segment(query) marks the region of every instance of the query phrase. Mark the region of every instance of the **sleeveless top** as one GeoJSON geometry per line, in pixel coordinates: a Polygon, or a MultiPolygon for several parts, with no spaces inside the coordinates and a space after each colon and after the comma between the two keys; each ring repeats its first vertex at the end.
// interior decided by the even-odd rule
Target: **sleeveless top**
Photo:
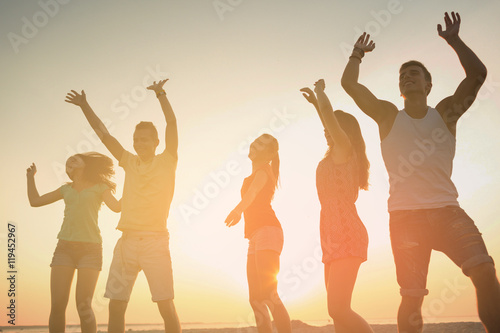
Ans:
{"type": "Polygon", "coordinates": [[[399,112],[389,133],[381,142],[382,155],[389,175],[390,189],[388,203],[389,212],[397,210],[408,210],[437,208],[451,205],[458,206],[458,193],[451,179],[453,159],[455,154],[456,140],[447,127],[441,116],[436,109],[429,107],[426,114],[422,119],[415,119],[409,116],[404,109],[399,112]]]}
{"type": "Polygon", "coordinates": [[[274,195],[275,189],[275,185],[274,181],[275,177],[270,165],[268,163],[257,169],[248,177],[244,181],[241,190],[241,196],[243,197],[247,192],[258,171],[263,170],[267,173],[268,177],[266,184],[264,186],[256,196],[254,201],[243,211],[245,223],[245,233],[244,231],[245,238],[251,238],[252,234],[259,228],[265,226],[276,226],[281,228],[281,224],[277,218],[274,211],[271,206],[271,201],[274,195]]]}

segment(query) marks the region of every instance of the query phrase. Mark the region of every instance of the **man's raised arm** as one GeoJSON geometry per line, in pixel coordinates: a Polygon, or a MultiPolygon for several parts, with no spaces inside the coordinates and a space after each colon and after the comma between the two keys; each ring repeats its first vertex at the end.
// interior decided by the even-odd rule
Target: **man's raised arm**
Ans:
{"type": "Polygon", "coordinates": [[[486,67],[476,55],[461,39],[458,35],[461,21],[460,15],[451,11],[451,16],[446,12],[444,19],[446,26],[446,30],[442,31],[442,26],[438,23],[438,34],[455,50],[466,73],[466,77],[460,84],[453,95],[442,100],[436,107],[449,127],[453,127],[460,116],[471,106],[477,95],[478,91],[485,81],[487,73],[486,67]]]}
{"type": "Polygon", "coordinates": [[[159,101],[166,120],[165,143],[165,150],[176,159],[178,158],[178,134],[176,118],[173,110],[167,98],[165,90],[163,89],[163,85],[169,80],[167,79],[156,82],[155,80],[147,89],[154,91],[159,101]]]}
{"type": "Polygon", "coordinates": [[[71,92],[67,94],[66,98],[66,102],[74,104],[80,107],[89,123],[95,132],[106,147],[119,162],[123,153],[124,149],[120,143],[111,135],[103,123],[97,116],[88,103],[86,99],[86,95],[83,89],[80,95],[75,90],[71,90],[71,92]]]}
{"type": "Polygon", "coordinates": [[[378,99],[363,85],[358,82],[359,74],[359,69],[362,58],[366,52],[370,52],[375,48],[375,44],[370,39],[370,35],[363,33],[355,43],[353,52],[345,68],[341,81],[342,86],[346,92],[350,95],[361,110],[373,119],[380,125],[387,119],[389,115],[393,115],[398,112],[397,107],[392,103],[378,99]]]}

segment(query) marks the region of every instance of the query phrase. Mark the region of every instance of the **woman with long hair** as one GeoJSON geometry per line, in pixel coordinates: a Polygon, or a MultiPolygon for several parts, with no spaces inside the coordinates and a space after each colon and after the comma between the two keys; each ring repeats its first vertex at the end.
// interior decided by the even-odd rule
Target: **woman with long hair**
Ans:
{"type": "Polygon", "coordinates": [[[94,314],[91,305],[93,296],[97,281],[102,265],[102,240],[98,224],[98,212],[103,202],[114,212],[121,212],[120,202],[113,196],[116,186],[110,179],[114,173],[112,160],[107,156],[94,152],[70,156],[66,163],[66,173],[72,181],[53,191],[40,196],[37,190],[34,177],[37,171],[34,162],[27,170],[28,197],[31,207],[40,207],[64,199],[65,204],[64,217],[60,232],[57,237],[59,239],[51,263],[51,280],[50,284],[51,298],[51,308],[49,320],[49,333],[59,333],[65,331],[65,314],[75,269],[77,270],[76,303],[80,319],[82,333],[95,333],[97,328],[94,314]]]}
{"type": "Polygon", "coordinates": [[[249,301],[255,315],[258,333],[273,333],[272,323],[269,314],[270,310],[279,333],[291,333],[291,328],[289,315],[280,298],[277,291],[277,275],[279,271],[279,260],[283,245],[283,232],[280,224],[271,205],[275,190],[278,184],[279,172],[279,166],[278,141],[272,136],[268,134],[263,134],[250,145],[248,156],[252,162],[252,174],[244,180],[241,190],[242,199],[239,203],[230,213],[225,221],[227,226],[234,226],[239,222],[243,212],[245,221],[245,238],[249,239],[249,244],[247,260],[247,277],[249,289],[249,301]]]}
{"type": "Polygon", "coordinates": [[[334,112],[330,102],[324,91],[325,87],[324,80],[320,80],[315,83],[314,93],[308,88],[301,89],[305,98],[315,106],[323,125],[328,145],[328,149],[323,159],[317,167],[316,184],[321,207],[320,224],[320,232],[323,255],[322,260],[325,266],[325,282],[327,291],[328,307],[329,314],[334,321],[335,331],[339,333],[351,332],[356,333],[374,332],[364,319],[351,309],[351,298],[360,265],[367,259],[368,236],[365,228],[357,213],[355,203],[358,196],[359,189],[368,190],[369,163],[366,156],[365,145],[358,122],[355,117],[345,112],[338,110],[334,112]]]}

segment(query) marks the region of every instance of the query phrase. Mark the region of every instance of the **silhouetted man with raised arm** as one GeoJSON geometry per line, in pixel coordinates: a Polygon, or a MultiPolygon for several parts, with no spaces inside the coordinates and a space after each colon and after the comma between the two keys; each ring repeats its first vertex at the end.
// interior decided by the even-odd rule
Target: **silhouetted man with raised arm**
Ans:
{"type": "Polygon", "coordinates": [[[105,297],[110,298],[108,333],[123,333],[125,329],[125,314],[132,289],[138,274],[142,269],[147,278],[153,300],[157,304],[165,326],[165,332],[180,332],[181,329],[173,301],[174,296],[172,268],[169,247],[169,236],[166,226],[168,214],[174,191],[178,141],[176,117],[163,89],[166,79],[147,87],[156,93],[167,123],[165,135],[165,150],[159,155],[154,154],[159,143],[157,130],[151,122],[142,122],[137,125],[133,137],[133,145],[137,155],[128,152],[122,146],[108,131],[89,105],[84,91],[80,94],[73,90],[66,97],[67,102],[80,106],[91,126],[104,144],[125,171],[125,180],[122,201],[122,213],[117,229],[123,232],[115,247],[107,283],[105,297]]]}
{"type": "Polygon", "coordinates": [[[482,237],[471,218],[461,209],[457,201],[458,193],[451,179],[452,165],[455,152],[455,138],[457,121],[473,102],[486,77],[487,72],[485,66],[474,53],[459,37],[460,15],[445,13],[446,30],[438,24],[438,32],[456,52],[466,73],[465,79],[461,82],[453,95],[445,98],[434,108],[427,106],[427,98],[432,86],[431,75],[420,62],[410,61],[400,66],[399,87],[404,100],[404,109],[399,111],[395,105],[387,101],[377,99],[367,88],[358,82],[359,68],[364,54],[373,50],[375,45],[365,33],[357,41],[342,78],[342,86],[364,112],[378,123],[383,158],[389,174],[390,194],[388,202],[391,242],[402,299],[398,314],[398,330],[405,333],[422,332],[423,322],[421,312],[423,298],[427,293],[426,282],[431,250],[442,251],[470,277],[476,289],[479,316],[488,332],[500,332],[500,289],[493,261],[486,249],[482,237]]]}

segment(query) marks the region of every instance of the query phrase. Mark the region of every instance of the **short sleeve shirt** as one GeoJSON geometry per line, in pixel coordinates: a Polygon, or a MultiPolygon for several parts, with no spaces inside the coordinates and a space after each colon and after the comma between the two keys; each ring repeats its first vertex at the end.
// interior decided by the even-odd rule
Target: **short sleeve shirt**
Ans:
{"type": "Polygon", "coordinates": [[[62,226],[57,238],[62,240],[83,242],[102,243],[102,239],[98,225],[98,212],[103,202],[102,195],[105,190],[110,188],[106,185],[101,183],[77,192],[72,186],[72,182],[59,187],[65,203],[64,217],[62,226]]]}
{"type": "Polygon", "coordinates": [[[173,197],[175,182],[175,173],[178,160],[166,151],[161,154],[154,156],[154,158],[146,163],[137,156],[125,150],[118,164],[125,170],[125,176],[124,189],[122,199],[122,208],[121,217],[117,228],[122,231],[132,230],[139,231],[166,231],[166,223],[171,202],[173,197]]]}

